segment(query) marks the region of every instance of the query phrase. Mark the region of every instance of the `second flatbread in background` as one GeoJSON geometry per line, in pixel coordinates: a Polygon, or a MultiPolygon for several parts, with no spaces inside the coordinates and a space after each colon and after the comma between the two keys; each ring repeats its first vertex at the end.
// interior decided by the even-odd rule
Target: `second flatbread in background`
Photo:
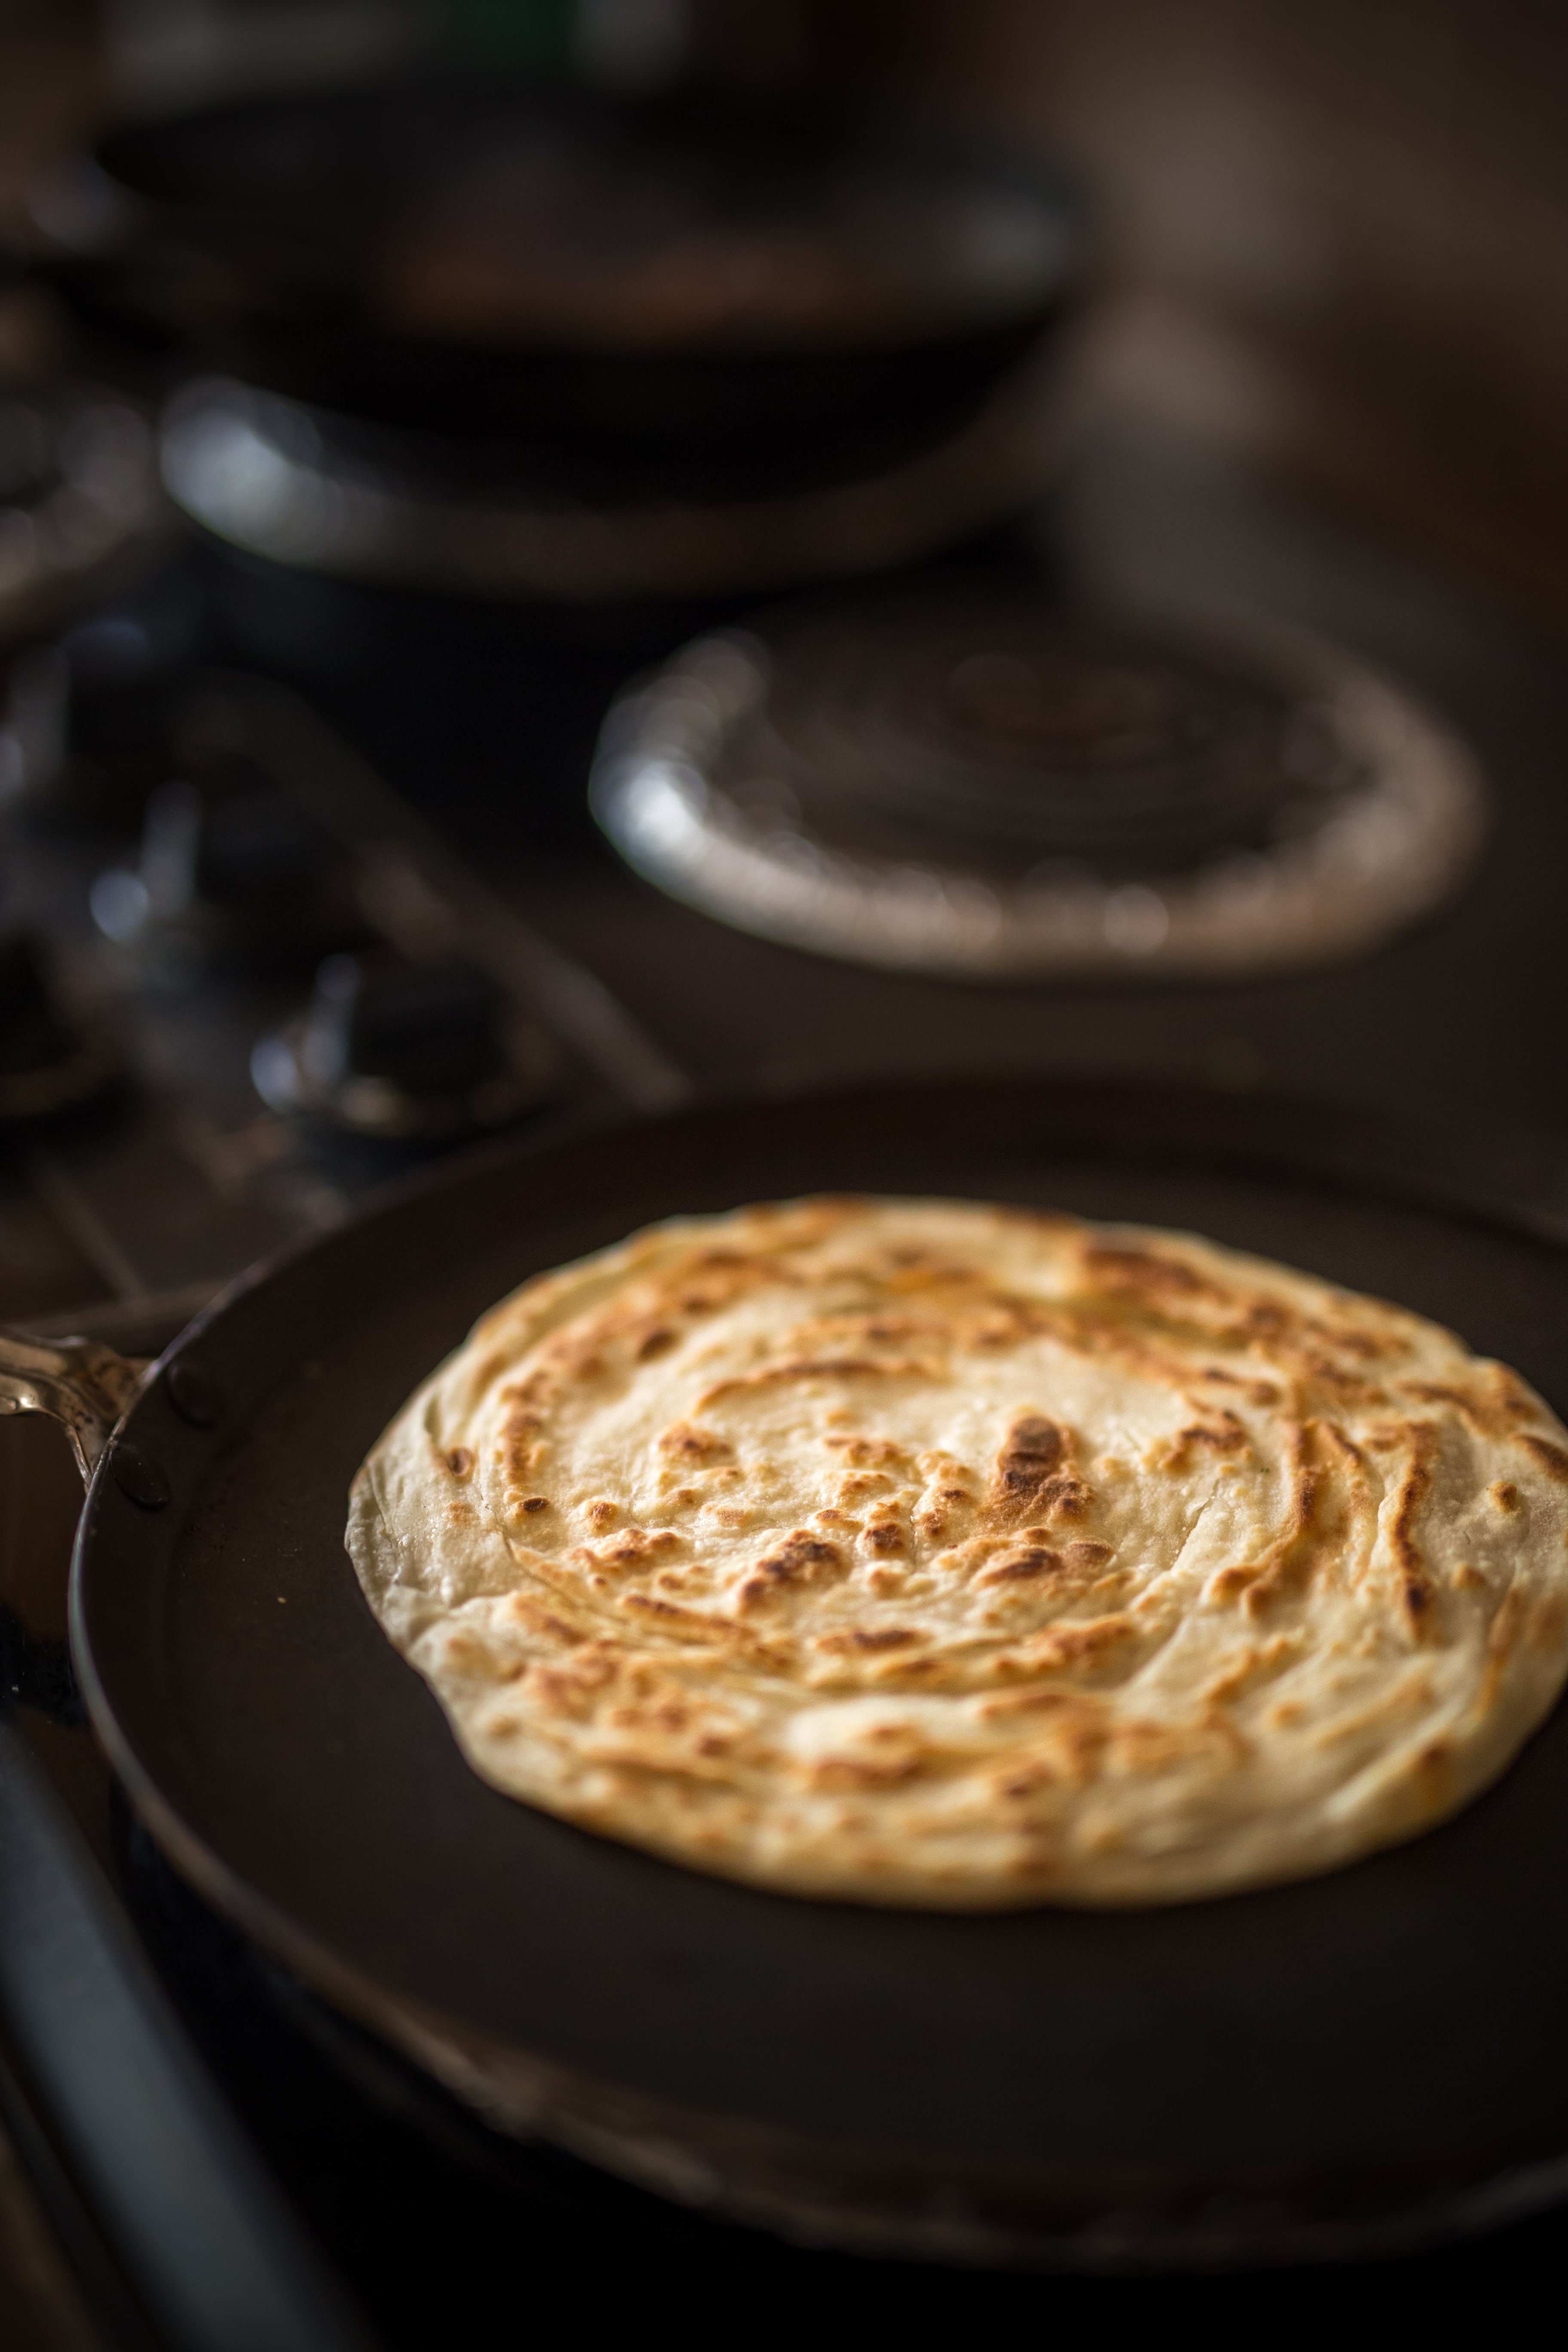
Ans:
{"type": "Polygon", "coordinates": [[[1190,1236],[952,1202],[820,1199],[665,1224],[521,1287],[415,1396],[374,1450],[353,1487],[348,1546],[387,1634],[433,1685],[474,1769],[512,1796],[690,1865],[798,1894],[948,1908],[1175,1901],[1319,1872],[1434,1824],[1496,1777],[1550,1708],[1568,1671],[1568,1433],[1517,1376],[1415,1315],[1190,1236]]]}

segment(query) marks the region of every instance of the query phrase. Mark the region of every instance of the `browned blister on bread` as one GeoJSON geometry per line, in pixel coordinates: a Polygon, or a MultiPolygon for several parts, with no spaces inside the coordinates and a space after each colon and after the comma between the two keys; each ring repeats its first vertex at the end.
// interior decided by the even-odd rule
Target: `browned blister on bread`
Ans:
{"type": "Polygon", "coordinates": [[[1193,1237],[966,1202],[833,1197],[668,1223],[524,1286],[410,1399],[355,1480],[347,1542],[369,1601],[392,1640],[433,1685],[474,1769],[513,1797],[695,1867],[804,1895],[950,1908],[1175,1901],[1313,1874],[1415,1832],[1452,1812],[1500,1771],[1552,1705],[1568,1670],[1568,1433],[1518,1377],[1415,1315],[1193,1237]]]}

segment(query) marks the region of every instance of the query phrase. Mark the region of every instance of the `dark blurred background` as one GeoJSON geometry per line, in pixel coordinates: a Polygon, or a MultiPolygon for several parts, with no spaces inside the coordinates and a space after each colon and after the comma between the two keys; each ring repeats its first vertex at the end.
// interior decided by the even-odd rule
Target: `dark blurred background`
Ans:
{"type": "MultiPolygon", "coordinates": [[[[1568,16],[1541,0],[464,0],[404,7],[364,0],[5,0],[0,8],[0,173],[13,196],[34,161],[107,108],[167,109],[205,94],[279,87],[380,66],[432,41],[497,71],[547,64],[626,87],[686,78],[748,93],[816,88],[921,98],[1050,148],[1085,169],[1100,207],[1107,282],[1079,357],[1086,388],[1247,450],[1438,560],[1462,567],[1557,623],[1568,615],[1568,16]]],[[[32,357],[42,329],[14,299],[3,351],[32,357]]]]}
{"type": "Polygon", "coordinates": [[[964,9],[919,1],[837,10],[862,73],[897,58],[900,74],[1059,146],[1083,164],[1103,204],[1110,286],[1084,358],[1094,388],[1246,448],[1425,551],[1484,577],[1560,621],[1568,616],[1568,452],[1561,422],[1568,389],[1568,17],[1547,0],[1322,0],[1308,9],[1283,0],[979,0],[964,9]]]}

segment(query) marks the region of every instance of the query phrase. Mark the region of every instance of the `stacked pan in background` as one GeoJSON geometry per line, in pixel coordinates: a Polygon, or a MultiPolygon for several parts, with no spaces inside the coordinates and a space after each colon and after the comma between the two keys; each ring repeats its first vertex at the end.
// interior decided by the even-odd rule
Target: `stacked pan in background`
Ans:
{"type": "Polygon", "coordinates": [[[206,605],[225,652],[259,660],[314,688],[401,782],[399,746],[439,742],[497,798],[526,804],[544,836],[578,825],[595,731],[625,677],[770,592],[908,569],[994,531],[1031,507],[1058,462],[1057,353],[1085,275],[1086,231],[1076,194],[1053,172],[944,134],[796,109],[726,107],[697,97],[620,98],[559,84],[436,76],[247,101],[123,129],[57,170],[38,197],[32,268],[67,305],[82,351],[161,408],[164,480],[197,525],[206,605]]]}

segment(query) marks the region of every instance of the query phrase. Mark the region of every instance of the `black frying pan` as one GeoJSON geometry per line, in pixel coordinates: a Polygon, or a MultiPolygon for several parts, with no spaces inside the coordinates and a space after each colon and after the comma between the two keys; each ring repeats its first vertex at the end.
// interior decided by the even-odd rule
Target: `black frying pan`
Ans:
{"type": "Polygon", "coordinates": [[[1031,163],[893,127],[815,116],[727,112],[692,100],[631,102],[501,81],[482,85],[429,79],[244,102],[118,131],[99,146],[97,181],[63,172],[38,200],[57,242],[46,268],[101,347],[138,352],[174,373],[215,369],[315,407],[341,443],[350,417],[374,455],[388,430],[445,436],[445,467],[598,495],[647,489],[731,496],[824,480],[914,454],[966,424],[998,376],[1058,321],[1082,268],[1079,204],[1061,179],[1031,163]],[[521,303],[498,292],[498,257],[509,250],[537,285],[521,303]]]}
{"type": "Polygon", "coordinates": [[[166,1356],[94,1477],[73,1566],[74,1649],[92,1717],[141,1811],[201,1891],[323,1991],[497,2110],[660,2189],[830,2242],[972,2261],[1151,2267],[1367,2252],[1517,2211],[1556,2193],[1568,2153],[1567,1717],[1560,1711],[1494,1790],[1439,1831],[1315,1883],[1168,1910],[955,1917],[795,1901],[713,1881],[565,1826],[490,1790],[464,1766],[434,1700],[372,1622],[341,1546],[346,1489],[358,1460],[412,1385],[509,1285],[654,1217],[823,1186],[959,1192],[1185,1225],[1406,1302],[1514,1363],[1559,1406],[1568,1401],[1568,1255],[1552,1235],[1465,1207],[1398,1137],[1318,1112],[1109,1087],[972,1083],[708,1109],[479,1164],[426,1185],[237,1289],[166,1356]]]}

